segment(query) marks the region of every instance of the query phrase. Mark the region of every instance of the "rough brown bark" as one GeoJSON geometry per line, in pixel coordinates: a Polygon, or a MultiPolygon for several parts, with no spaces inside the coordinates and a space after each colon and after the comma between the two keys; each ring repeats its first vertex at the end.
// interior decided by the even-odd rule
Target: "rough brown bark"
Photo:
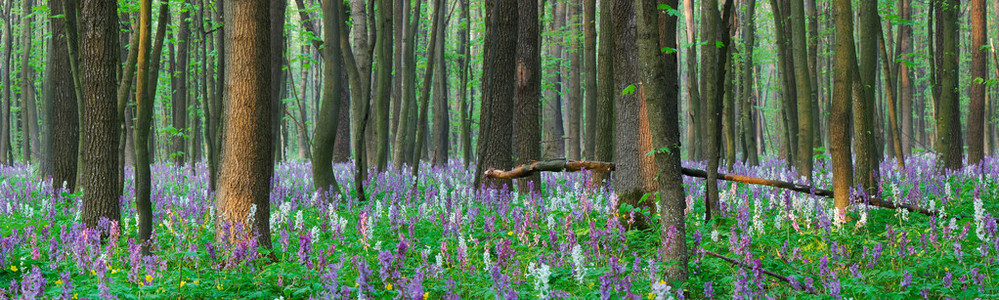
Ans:
{"type": "Polygon", "coordinates": [[[34,30],[31,19],[35,15],[31,13],[33,5],[33,0],[22,0],[22,31],[21,35],[22,41],[22,56],[20,74],[20,95],[21,111],[20,109],[22,132],[21,138],[22,152],[22,158],[25,162],[34,163],[39,155],[39,141],[37,115],[36,90],[34,84],[35,78],[34,69],[30,63],[32,44],[32,38],[34,30]]]}
{"type": "MultiPolygon", "coordinates": [[[[514,99],[514,108],[515,112],[513,116],[514,132],[514,163],[522,164],[535,160],[541,159],[540,143],[541,139],[539,102],[541,81],[540,54],[540,37],[538,15],[538,1],[528,0],[519,0],[518,5],[519,15],[518,30],[519,30],[516,53],[516,71],[514,99]]],[[[526,179],[517,180],[518,190],[526,193],[531,187],[536,191],[540,190],[540,176],[535,174],[526,179]]]]}
{"type": "MultiPolygon", "coordinates": [[[[685,220],[686,200],[680,168],[680,143],[678,105],[679,101],[679,82],[677,53],[667,51],[663,57],[660,48],[677,48],[676,26],[677,16],[667,14],[658,14],[656,0],[644,0],[637,3],[638,19],[638,41],[645,101],[648,109],[647,116],[650,122],[652,138],[655,149],[666,149],[655,154],[655,163],[658,173],[658,183],[660,215],[660,256],[664,262],[677,262],[668,266],[665,274],[670,280],[682,282],[688,278],[688,258],[686,242],[686,225],[685,220]],[[658,32],[657,26],[664,21],[662,32],[658,32]],[[661,34],[663,43],[658,43],[661,34]]],[[[664,4],[676,8],[677,0],[666,0],[664,4]]]]}
{"type": "Polygon", "coordinates": [[[567,5],[567,25],[569,29],[568,39],[569,39],[567,50],[565,52],[567,56],[565,59],[569,61],[568,84],[567,111],[568,122],[567,151],[566,155],[568,159],[581,159],[581,145],[580,141],[581,135],[582,104],[581,69],[581,54],[582,50],[579,39],[579,5],[580,0],[572,0],[567,5]]]}
{"type": "Polygon", "coordinates": [[[853,106],[854,152],[856,159],[855,165],[854,182],[861,184],[868,195],[872,196],[876,191],[878,179],[878,162],[881,152],[877,147],[875,121],[874,117],[876,98],[875,86],[877,82],[878,35],[880,24],[880,19],[877,13],[877,2],[861,2],[859,10],[859,28],[858,69],[859,73],[855,78],[858,82],[859,90],[855,91],[853,106]]]}
{"type": "MultiPolygon", "coordinates": [[[[899,90],[899,102],[901,116],[900,123],[901,140],[903,156],[909,156],[913,147],[915,137],[913,130],[913,104],[914,100],[913,75],[908,63],[907,62],[915,60],[912,56],[913,36],[912,25],[906,24],[900,24],[898,32],[899,51],[895,55],[904,61],[899,64],[898,70],[899,90]]],[[[911,0],[899,0],[898,5],[899,13],[902,20],[911,20],[911,0]]]]}
{"type": "Polygon", "coordinates": [[[224,94],[225,118],[222,128],[223,139],[216,205],[219,226],[227,222],[232,225],[232,234],[225,236],[219,231],[218,240],[247,240],[256,236],[258,245],[267,248],[271,246],[269,222],[270,216],[270,185],[274,163],[271,156],[273,148],[270,111],[271,103],[270,92],[271,88],[270,65],[261,63],[270,60],[270,21],[268,13],[268,1],[263,0],[225,1],[224,19],[226,42],[225,52],[227,68],[224,94]],[[256,209],[251,225],[247,218],[253,205],[256,209]]]}
{"type": "Polygon", "coordinates": [[[936,76],[940,86],[938,104],[934,106],[936,108],[937,128],[936,148],[938,156],[937,163],[940,169],[959,170],[963,162],[963,149],[960,134],[960,115],[958,93],[958,85],[959,67],[958,60],[959,54],[958,39],[957,8],[960,2],[959,0],[938,0],[938,29],[939,47],[936,51],[939,63],[936,76]]]}
{"type": "Polygon", "coordinates": [[[597,39],[596,32],[596,0],[583,0],[583,8],[582,25],[584,34],[583,58],[584,98],[585,116],[583,140],[585,144],[582,155],[588,159],[595,159],[597,120],[597,88],[596,43],[597,39]]]}
{"type": "MultiPolygon", "coordinates": [[[[325,192],[332,196],[340,193],[340,188],[332,168],[332,158],[336,139],[339,132],[339,119],[342,101],[341,66],[341,55],[339,47],[325,47],[322,49],[324,62],[323,75],[322,104],[317,122],[314,142],[312,152],[312,165],[313,187],[318,192],[325,192]]],[[[325,0],[322,2],[323,12],[323,41],[330,41],[339,40],[339,27],[343,23],[339,20],[341,7],[337,1],[325,0]]]]}
{"type": "Polygon", "coordinates": [[[755,166],[759,164],[758,149],[756,141],[755,128],[755,106],[756,100],[753,96],[754,87],[756,87],[754,79],[754,62],[753,57],[755,42],[755,12],[756,0],[749,0],[745,2],[745,14],[743,32],[743,40],[745,47],[743,53],[745,58],[743,64],[741,84],[742,84],[740,115],[740,121],[742,125],[742,142],[744,146],[744,162],[751,166],[755,166]]]}
{"type": "Polygon", "coordinates": [[[484,177],[492,179],[512,179],[537,176],[539,172],[578,172],[584,170],[591,171],[597,173],[608,173],[615,170],[615,164],[610,162],[590,161],[580,161],[560,159],[555,160],[537,161],[533,161],[514,167],[507,171],[490,168],[484,173],[484,177]]]}
{"type": "MultiPolygon", "coordinates": [[[[649,153],[652,149],[651,132],[644,96],[644,86],[639,73],[640,67],[637,50],[635,10],[633,0],[615,0],[613,10],[614,26],[613,30],[614,40],[614,57],[615,73],[614,79],[616,90],[623,92],[615,94],[616,110],[615,139],[622,142],[615,144],[615,159],[618,171],[614,173],[614,190],[618,197],[618,203],[626,203],[636,207],[648,207],[652,212],[655,208],[648,203],[638,203],[644,194],[656,191],[656,183],[653,179],[656,171],[655,162],[649,153]]],[[[649,220],[636,217],[634,226],[638,228],[648,228],[649,220]]]]}
{"type": "MultiPolygon", "coordinates": [[[[615,160],[614,151],[615,98],[614,77],[614,37],[612,12],[613,8],[610,1],[600,1],[600,26],[599,47],[597,71],[597,98],[595,139],[596,137],[595,160],[610,161],[615,160]]],[[[608,176],[594,176],[594,182],[603,182],[608,176]]]]}
{"type": "Polygon", "coordinates": [[[83,130],[84,140],[83,157],[85,162],[84,177],[85,184],[81,216],[83,223],[92,228],[96,228],[100,219],[105,218],[111,221],[119,221],[121,212],[119,201],[122,190],[122,183],[118,179],[119,172],[117,151],[120,129],[116,101],[116,75],[119,62],[119,54],[117,2],[110,0],[94,0],[82,3],[80,19],[81,39],[81,61],[87,62],[81,67],[85,110],[84,119],[86,123],[83,130]]]}
{"type": "MultiPolygon", "coordinates": [[[[176,86],[172,98],[172,125],[177,132],[172,138],[172,147],[170,155],[171,159],[175,165],[181,166],[185,164],[186,160],[186,148],[187,136],[189,132],[187,124],[188,109],[188,72],[190,63],[190,59],[191,35],[189,18],[190,14],[187,9],[183,9],[181,12],[177,34],[176,53],[176,65],[171,67],[175,73],[176,86]]],[[[187,5],[189,1],[185,0],[182,5],[187,5]]]]}
{"type": "Polygon", "coordinates": [[[140,0],[139,17],[137,53],[137,69],[135,94],[136,100],[137,120],[135,126],[135,141],[134,141],[136,161],[134,174],[137,220],[138,226],[138,240],[142,245],[143,253],[149,253],[149,246],[148,242],[152,231],[151,176],[148,142],[154,99],[146,89],[156,86],[151,84],[149,69],[151,13],[151,0],[140,0]]]}
{"type": "MultiPolygon", "coordinates": [[[[52,142],[52,184],[54,189],[64,186],[68,189],[74,189],[77,170],[77,158],[79,131],[77,99],[75,94],[73,79],[71,74],[67,40],[66,18],[55,18],[50,20],[49,24],[53,39],[49,43],[49,59],[46,66],[49,79],[48,93],[52,100],[52,117],[48,124],[53,141],[59,141],[58,143],[52,142]]],[[[52,15],[61,15],[65,13],[63,0],[51,0],[49,4],[52,15]]],[[[0,71],[0,75],[9,73],[0,71]]]]}
{"type": "Polygon", "coordinates": [[[830,150],[833,167],[833,189],[841,192],[834,195],[834,203],[840,214],[845,214],[850,202],[850,196],[849,192],[853,184],[853,167],[850,143],[850,124],[844,120],[851,119],[851,104],[854,79],[851,76],[856,64],[856,58],[854,45],[853,32],[852,4],[850,0],[834,0],[835,34],[836,39],[835,49],[834,78],[833,92],[829,131],[830,139],[830,150]]]}
{"type": "Polygon", "coordinates": [[[377,33],[378,39],[376,47],[379,69],[377,73],[377,83],[376,97],[374,102],[375,114],[375,129],[376,139],[376,167],[379,173],[386,171],[389,153],[389,104],[392,88],[391,84],[392,62],[392,41],[393,37],[392,20],[392,0],[377,0],[379,6],[378,11],[377,33]]]}
{"type": "MultiPolygon", "coordinates": [[[[0,76],[2,79],[2,105],[0,115],[0,162],[11,164],[11,156],[10,123],[11,113],[10,108],[12,99],[11,92],[10,76],[0,76]]],[[[3,24],[3,31],[2,44],[4,51],[2,55],[0,74],[12,74],[12,68],[11,62],[12,52],[12,35],[11,8],[14,0],[7,0],[5,3],[2,16],[3,24]]]]}
{"type": "Polygon", "coordinates": [[[987,58],[986,30],[987,25],[985,17],[987,8],[984,0],[971,0],[970,6],[972,39],[971,46],[971,71],[970,102],[968,120],[968,163],[973,166],[978,164],[985,158],[985,128],[986,120],[985,116],[986,110],[985,100],[986,94],[986,86],[985,82],[988,78],[986,68],[988,63],[987,58]]]}
{"type": "Polygon", "coordinates": [[[492,166],[506,169],[512,166],[512,140],[513,127],[507,118],[511,115],[515,85],[515,61],[517,45],[518,19],[517,0],[487,0],[485,9],[487,22],[484,49],[483,83],[482,104],[480,110],[481,122],[481,136],[478,146],[478,158],[475,187],[480,188],[483,184],[500,188],[511,185],[509,180],[488,180],[483,182],[480,174],[484,165],[492,166]]]}
{"type": "MultiPolygon", "coordinates": [[[[432,166],[439,167],[446,166],[449,153],[450,139],[449,96],[447,69],[448,71],[447,61],[445,58],[446,32],[445,28],[447,23],[437,29],[437,41],[440,46],[436,48],[433,55],[438,61],[434,68],[436,73],[433,83],[433,123],[432,166]]],[[[446,6],[442,8],[442,12],[447,10],[446,6]]]]}

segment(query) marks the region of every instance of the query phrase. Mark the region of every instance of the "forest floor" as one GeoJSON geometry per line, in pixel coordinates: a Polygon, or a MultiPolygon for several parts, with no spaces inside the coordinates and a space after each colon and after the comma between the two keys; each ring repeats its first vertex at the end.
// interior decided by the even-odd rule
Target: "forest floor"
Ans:
{"type": "MultiPolygon", "coordinates": [[[[630,214],[648,212],[615,210],[615,199],[607,188],[591,188],[587,173],[544,173],[540,194],[492,190],[477,195],[470,187],[472,172],[454,160],[446,168],[426,168],[415,192],[407,188],[413,183],[407,172],[386,172],[367,181],[370,201],[338,198],[330,204],[312,194],[309,163],[297,162],[278,165],[271,195],[271,225],[273,250],[251,244],[215,244],[214,204],[207,191],[207,172],[203,163],[189,169],[157,164],[153,168],[154,237],[151,256],[143,257],[134,240],[136,228],[132,173],[127,171],[121,224],[106,224],[121,231],[102,244],[98,234],[80,227],[80,195],[53,189],[28,166],[0,167],[0,284],[1,298],[177,298],[366,298],[575,298],[764,298],[810,297],[883,298],[999,298],[999,239],[995,212],[999,212],[999,159],[988,159],[981,170],[970,168],[946,176],[934,172],[934,160],[926,155],[910,158],[903,173],[890,161],[881,164],[883,199],[942,210],[940,218],[852,204],[849,222],[835,221],[831,199],[767,187],[722,183],[721,215],[705,225],[703,217],[704,180],[685,178],[688,207],[686,244],[691,248],[690,279],[679,284],[683,292],[669,288],[658,257],[659,232],[628,230],[630,214]],[[736,264],[705,254],[710,251],[732,259],[736,264]]],[[[784,162],[770,158],[759,167],[736,166],[730,173],[782,180],[795,178],[784,162]]],[[[816,162],[816,187],[831,187],[827,159],[816,162]]],[[[351,187],[352,164],[337,164],[334,169],[342,187],[351,187]]],[[[685,167],[704,167],[687,161],[685,167]]]]}

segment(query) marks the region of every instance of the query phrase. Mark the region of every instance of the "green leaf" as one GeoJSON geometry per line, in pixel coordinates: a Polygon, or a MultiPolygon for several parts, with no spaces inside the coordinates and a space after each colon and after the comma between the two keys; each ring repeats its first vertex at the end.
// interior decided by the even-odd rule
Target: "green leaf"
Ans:
{"type": "Polygon", "coordinates": [[[662,53],[668,54],[672,54],[677,52],[677,49],[669,47],[663,47],[661,50],[662,53]]]}
{"type": "Polygon", "coordinates": [[[634,93],[636,88],[637,87],[633,84],[630,85],[624,88],[621,93],[622,96],[626,96],[634,93]]]}
{"type": "Polygon", "coordinates": [[[725,44],[724,43],[720,41],[716,41],[715,44],[715,45],[717,48],[721,48],[725,47],[725,44]]]}

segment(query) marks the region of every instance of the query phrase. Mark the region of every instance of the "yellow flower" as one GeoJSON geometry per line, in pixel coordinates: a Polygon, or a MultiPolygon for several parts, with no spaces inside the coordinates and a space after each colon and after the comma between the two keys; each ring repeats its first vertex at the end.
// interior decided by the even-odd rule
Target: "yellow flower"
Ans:
{"type": "Polygon", "coordinates": [[[78,294],[74,294],[72,298],[73,299],[78,299],[78,294]]]}
{"type": "Polygon", "coordinates": [[[215,287],[220,291],[223,289],[223,288],[221,284],[219,284],[215,287]]]}
{"type": "Polygon", "coordinates": [[[62,279],[57,279],[55,283],[58,285],[62,285],[64,283],[60,280],[62,279]]]}
{"type": "Polygon", "coordinates": [[[145,277],[145,281],[147,282],[151,282],[153,279],[154,278],[150,275],[148,273],[145,277]]]}
{"type": "Polygon", "coordinates": [[[199,280],[196,280],[192,283],[194,284],[198,284],[199,282],[199,280]]]}
{"type": "Polygon", "coordinates": [[[429,297],[429,292],[425,292],[425,294],[423,296],[424,299],[428,299],[429,297]]]}
{"type": "Polygon", "coordinates": [[[18,268],[16,266],[12,265],[11,264],[10,269],[11,271],[16,272],[18,271],[18,268]]]}
{"type": "Polygon", "coordinates": [[[186,281],[181,281],[179,285],[181,288],[185,286],[183,285],[186,285],[186,281]]]}
{"type": "Polygon", "coordinates": [[[385,289],[390,291],[394,288],[393,287],[391,283],[388,283],[385,285],[385,289]]]}
{"type": "Polygon", "coordinates": [[[513,232],[512,231],[508,231],[507,235],[508,234],[509,235],[513,235],[513,232]]]}
{"type": "Polygon", "coordinates": [[[655,299],[655,294],[653,293],[648,293],[647,299],[655,299]]]}

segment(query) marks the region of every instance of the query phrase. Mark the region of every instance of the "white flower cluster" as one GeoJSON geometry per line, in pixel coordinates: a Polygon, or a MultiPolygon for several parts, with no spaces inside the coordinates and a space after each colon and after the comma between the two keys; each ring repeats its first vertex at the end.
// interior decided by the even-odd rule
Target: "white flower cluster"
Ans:
{"type": "Polygon", "coordinates": [[[276,231],[277,226],[287,221],[290,216],[291,205],[290,202],[285,202],[280,205],[278,210],[272,215],[270,221],[270,225],[271,231],[276,231]]]}
{"type": "Polygon", "coordinates": [[[540,267],[536,267],[535,263],[531,262],[528,267],[528,276],[534,277],[534,288],[539,292],[539,298],[543,299],[547,299],[549,294],[549,281],[551,273],[550,267],[546,264],[542,264],[540,267]]]}
{"type": "Polygon", "coordinates": [[[585,262],[585,258],[583,255],[581,247],[578,243],[573,248],[571,253],[571,257],[574,268],[574,273],[577,283],[582,285],[586,270],[585,262]]]}
{"type": "Polygon", "coordinates": [[[975,232],[978,238],[984,242],[989,240],[985,233],[984,226],[984,211],[982,199],[979,197],[975,197],[973,204],[974,208],[974,219],[976,226],[976,230],[975,232]]]}
{"type": "MultiPolygon", "coordinates": [[[[762,220],[763,211],[762,213],[762,199],[755,199],[754,201],[753,216],[753,220],[752,227],[754,231],[761,235],[764,233],[764,223],[762,220]]],[[[772,196],[771,197],[771,201],[773,201],[772,196]]]]}
{"type": "Polygon", "coordinates": [[[483,257],[484,271],[488,274],[491,270],[492,263],[491,258],[491,254],[490,254],[488,246],[486,246],[485,248],[484,246],[483,257]]]}
{"type": "Polygon", "coordinates": [[[301,209],[296,212],[295,220],[295,224],[294,229],[299,231],[303,229],[304,229],[303,213],[301,209]]]}
{"type": "Polygon", "coordinates": [[[659,300],[671,300],[675,299],[672,292],[672,287],[668,285],[663,281],[658,281],[660,282],[653,283],[651,287],[652,288],[652,292],[650,296],[655,296],[654,299],[659,300]]]}

